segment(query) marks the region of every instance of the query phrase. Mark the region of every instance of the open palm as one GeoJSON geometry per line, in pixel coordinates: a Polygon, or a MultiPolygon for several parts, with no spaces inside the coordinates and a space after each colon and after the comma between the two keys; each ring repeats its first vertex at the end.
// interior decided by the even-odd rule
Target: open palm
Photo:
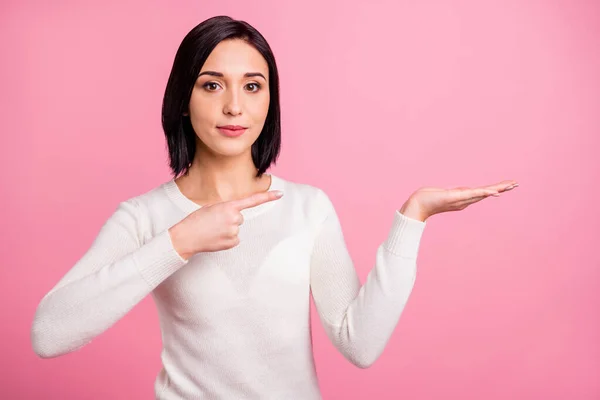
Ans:
{"type": "Polygon", "coordinates": [[[505,180],[495,184],[475,188],[465,187],[459,187],[448,189],[433,187],[422,187],[413,193],[401,211],[409,209],[419,215],[420,219],[424,220],[433,215],[445,212],[461,210],[472,204],[482,200],[490,196],[499,197],[500,193],[508,191],[518,186],[517,182],[513,180],[505,180]]]}

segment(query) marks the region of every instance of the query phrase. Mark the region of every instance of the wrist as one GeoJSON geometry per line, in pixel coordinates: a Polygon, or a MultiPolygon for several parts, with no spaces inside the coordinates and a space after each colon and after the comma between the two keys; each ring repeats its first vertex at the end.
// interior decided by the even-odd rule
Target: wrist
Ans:
{"type": "Polygon", "coordinates": [[[410,218],[423,222],[429,217],[422,209],[417,202],[409,198],[403,205],[400,209],[399,212],[403,215],[410,218]]]}
{"type": "Polygon", "coordinates": [[[186,238],[190,235],[186,235],[183,231],[183,225],[177,224],[168,229],[171,240],[173,247],[177,252],[183,259],[187,260],[195,253],[186,242],[186,238]]]}

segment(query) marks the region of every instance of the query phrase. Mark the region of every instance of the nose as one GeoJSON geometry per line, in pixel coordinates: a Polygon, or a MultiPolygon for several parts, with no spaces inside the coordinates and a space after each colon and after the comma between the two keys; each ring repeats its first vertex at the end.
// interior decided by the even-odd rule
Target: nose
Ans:
{"type": "Polygon", "coordinates": [[[233,89],[226,98],[223,111],[226,114],[235,115],[239,115],[242,111],[239,96],[237,92],[233,89]]]}

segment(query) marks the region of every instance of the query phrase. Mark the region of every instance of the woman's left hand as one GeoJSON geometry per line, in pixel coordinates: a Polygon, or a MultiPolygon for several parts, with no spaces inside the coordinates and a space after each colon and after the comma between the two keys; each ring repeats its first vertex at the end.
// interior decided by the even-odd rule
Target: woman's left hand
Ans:
{"type": "Polygon", "coordinates": [[[405,203],[399,211],[407,217],[424,221],[432,215],[445,212],[462,210],[468,206],[484,199],[490,196],[498,197],[500,193],[508,191],[518,186],[517,182],[513,180],[504,180],[504,181],[491,185],[474,188],[464,187],[459,187],[451,189],[447,189],[432,187],[423,187],[414,192],[405,203]]]}

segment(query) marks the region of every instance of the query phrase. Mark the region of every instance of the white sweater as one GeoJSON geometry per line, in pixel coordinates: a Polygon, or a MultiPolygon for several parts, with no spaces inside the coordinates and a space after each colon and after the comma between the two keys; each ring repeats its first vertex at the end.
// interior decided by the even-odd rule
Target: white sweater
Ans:
{"type": "Polygon", "coordinates": [[[376,252],[375,264],[362,288],[347,248],[335,209],[325,192],[311,185],[296,183],[272,175],[271,190],[283,190],[284,197],[243,211],[245,221],[240,227],[240,245],[226,251],[198,253],[186,261],[174,249],[167,229],[200,207],[182,194],[173,178],[147,192],[122,202],[101,228],[91,247],[41,301],[34,317],[31,334],[33,349],[41,358],[55,357],[80,349],[109,328],[150,293],[158,309],[163,343],[161,356],[162,366],[155,380],[156,399],[321,399],[313,360],[309,314],[311,293],[325,330],[333,345],[351,362],[362,369],[370,366],[382,353],[399,320],[415,281],[417,254],[425,223],[394,212],[389,233],[376,252]]]}

